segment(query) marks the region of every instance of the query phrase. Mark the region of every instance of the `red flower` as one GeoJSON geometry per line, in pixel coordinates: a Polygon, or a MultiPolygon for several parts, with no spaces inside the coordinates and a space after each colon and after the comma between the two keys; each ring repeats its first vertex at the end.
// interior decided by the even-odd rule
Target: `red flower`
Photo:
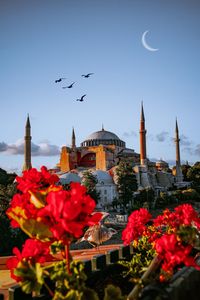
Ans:
{"type": "Polygon", "coordinates": [[[23,280],[23,278],[16,276],[14,273],[15,267],[16,269],[19,263],[20,262],[26,260],[30,260],[34,263],[38,262],[41,263],[52,260],[53,257],[50,255],[49,248],[50,243],[44,243],[40,241],[33,239],[27,239],[24,245],[21,254],[17,247],[13,248],[13,254],[17,256],[8,259],[6,264],[11,273],[11,277],[17,281],[18,282],[23,280]]]}
{"type": "Polygon", "coordinates": [[[197,213],[194,209],[190,204],[184,204],[177,206],[174,210],[174,212],[170,212],[169,209],[164,210],[163,214],[154,219],[154,225],[162,227],[163,226],[167,226],[173,230],[177,229],[182,225],[191,226],[196,225],[199,229],[200,227],[200,218],[199,218],[197,213]]]}
{"type": "Polygon", "coordinates": [[[38,211],[35,206],[31,203],[30,202],[30,194],[26,193],[28,194],[15,194],[11,202],[10,206],[7,210],[6,213],[11,220],[11,225],[14,227],[20,227],[20,224],[15,220],[13,219],[20,217],[18,218],[22,217],[23,219],[36,218],[38,211]]]}
{"type": "Polygon", "coordinates": [[[22,255],[22,258],[27,258],[27,259],[31,257],[33,259],[37,262],[42,263],[50,260],[53,258],[50,254],[50,250],[49,249],[50,243],[48,242],[42,242],[38,240],[34,239],[27,239],[23,247],[21,255],[22,255]]]}
{"type": "Polygon", "coordinates": [[[172,231],[177,230],[181,223],[181,221],[178,216],[176,212],[170,212],[170,210],[169,209],[165,209],[163,212],[163,214],[158,216],[158,217],[154,219],[153,224],[154,222],[154,226],[159,227],[166,227],[168,231],[170,229],[172,231]]]}
{"type": "Polygon", "coordinates": [[[33,192],[37,191],[37,190],[54,184],[59,181],[59,180],[58,176],[54,174],[50,174],[45,166],[41,167],[41,172],[37,171],[37,169],[33,168],[29,170],[23,171],[23,176],[21,177],[17,176],[15,180],[19,183],[18,184],[17,188],[24,193],[26,193],[29,191],[33,191],[33,192]]]}
{"type": "Polygon", "coordinates": [[[193,225],[194,222],[199,224],[200,222],[200,218],[198,218],[198,214],[190,204],[184,204],[177,206],[175,209],[176,216],[178,219],[181,225],[185,225],[189,226],[193,225]]]}
{"type": "Polygon", "coordinates": [[[122,235],[122,239],[126,245],[130,244],[133,240],[136,240],[137,241],[140,236],[146,231],[146,227],[145,224],[150,221],[151,217],[152,217],[148,210],[144,208],[142,208],[140,209],[135,211],[130,215],[128,219],[128,223],[125,229],[123,230],[122,235]]]}
{"type": "Polygon", "coordinates": [[[12,257],[8,259],[6,263],[7,267],[10,271],[11,275],[11,279],[12,278],[18,282],[22,281],[22,278],[17,276],[14,274],[14,270],[17,266],[19,262],[22,258],[21,254],[18,248],[16,247],[14,247],[13,250],[13,254],[17,256],[16,257],[12,257]]]}
{"type": "Polygon", "coordinates": [[[90,196],[86,194],[86,188],[78,183],[71,183],[71,189],[68,191],[61,190],[56,192],[50,192],[47,197],[47,205],[39,211],[38,215],[49,227],[53,234],[55,238],[65,241],[69,236],[74,236],[72,237],[78,238],[83,235],[83,229],[87,226],[93,225],[97,223],[101,218],[101,214],[97,213],[92,215],[91,214],[94,210],[96,204],[94,200],[90,196]]]}
{"type": "Polygon", "coordinates": [[[176,235],[177,234],[164,234],[164,235],[155,241],[155,248],[158,255],[162,260],[163,261],[162,268],[164,272],[169,273],[173,273],[173,271],[174,267],[179,265],[183,263],[187,266],[192,266],[200,270],[200,266],[198,266],[195,262],[194,258],[190,255],[192,249],[192,245],[183,245],[178,239],[176,235]]]}

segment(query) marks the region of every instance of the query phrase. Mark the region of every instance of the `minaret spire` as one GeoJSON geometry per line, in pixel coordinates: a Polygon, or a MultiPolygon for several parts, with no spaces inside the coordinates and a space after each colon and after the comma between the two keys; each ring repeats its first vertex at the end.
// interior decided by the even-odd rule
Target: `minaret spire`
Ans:
{"type": "Polygon", "coordinates": [[[23,171],[26,170],[28,170],[32,168],[31,161],[31,129],[29,115],[28,113],[26,124],[25,130],[24,145],[24,162],[23,171]]]}
{"type": "Polygon", "coordinates": [[[76,140],[74,128],[73,126],[72,133],[72,143],[71,148],[74,149],[76,148],[76,140]]]}
{"type": "Polygon", "coordinates": [[[182,182],[183,180],[183,176],[181,168],[180,152],[180,148],[179,141],[180,143],[179,132],[177,119],[176,117],[175,132],[175,137],[176,153],[176,182],[182,182]]]}
{"type": "Polygon", "coordinates": [[[144,112],[143,105],[143,100],[141,103],[141,121],[144,122],[145,122],[144,112]]]}
{"type": "Polygon", "coordinates": [[[175,130],[175,136],[176,152],[176,165],[180,166],[180,152],[179,141],[180,143],[179,132],[177,119],[176,117],[175,130]]]}
{"type": "Polygon", "coordinates": [[[142,165],[146,165],[147,161],[146,152],[146,136],[145,121],[143,105],[143,101],[141,104],[141,110],[140,127],[140,164],[142,165]]]}

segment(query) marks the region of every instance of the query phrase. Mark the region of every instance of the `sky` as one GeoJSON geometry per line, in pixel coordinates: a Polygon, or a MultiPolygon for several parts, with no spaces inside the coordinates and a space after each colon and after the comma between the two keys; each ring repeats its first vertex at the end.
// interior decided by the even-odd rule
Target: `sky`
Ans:
{"type": "Polygon", "coordinates": [[[175,135],[175,121],[177,117],[181,142],[180,149],[182,162],[187,161],[192,164],[200,160],[199,119],[200,103],[200,2],[195,0],[51,0],[0,0],[0,106],[1,110],[0,125],[0,167],[9,171],[20,171],[23,165],[23,144],[27,114],[30,116],[32,141],[32,165],[38,169],[42,164],[53,168],[59,161],[60,148],[64,145],[70,145],[72,129],[74,126],[77,147],[92,133],[101,129],[103,123],[104,129],[114,133],[125,142],[127,147],[139,152],[139,133],[141,102],[143,101],[147,133],[147,155],[149,159],[156,160],[163,159],[173,165],[175,158],[175,147],[173,139],[175,135]],[[144,31],[148,31],[145,37],[146,45],[159,50],[151,51],[141,43],[144,31]],[[88,79],[80,75],[94,73],[88,79]],[[83,102],[75,101],[85,94],[83,102]],[[58,78],[67,78],[61,82],[55,83],[58,78]],[[75,82],[72,89],[62,87],[70,85],[75,82]]]}

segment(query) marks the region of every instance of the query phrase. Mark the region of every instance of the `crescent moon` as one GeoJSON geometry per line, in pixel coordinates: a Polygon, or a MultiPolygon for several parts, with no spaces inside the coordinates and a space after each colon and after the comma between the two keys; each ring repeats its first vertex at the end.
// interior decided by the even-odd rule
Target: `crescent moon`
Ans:
{"type": "Polygon", "coordinates": [[[147,44],[146,40],[146,36],[149,31],[150,30],[148,30],[144,32],[142,36],[142,39],[141,40],[144,47],[145,48],[150,51],[154,51],[152,52],[157,51],[160,49],[156,48],[153,48],[147,44]]]}

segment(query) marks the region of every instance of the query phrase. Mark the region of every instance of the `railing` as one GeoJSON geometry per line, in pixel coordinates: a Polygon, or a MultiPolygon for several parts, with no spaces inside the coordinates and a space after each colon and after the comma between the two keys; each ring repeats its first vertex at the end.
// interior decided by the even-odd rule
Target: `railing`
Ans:
{"type": "MultiPolygon", "coordinates": [[[[89,277],[94,273],[104,270],[107,266],[112,264],[116,262],[120,259],[129,259],[134,249],[130,246],[124,246],[120,244],[115,244],[113,245],[104,245],[97,248],[90,249],[74,250],[70,251],[74,261],[75,260],[79,260],[83,261],[84,266],[84,270],[87,276],[89,277]]],[[[0,300],[42,300],[46,300],[50,297],[43,292],[40,297],[34,297],[30,294],[25,294],[21,289],[19,285],[11,283],[12,286],[9,287],[10,284],[4,285],[3,289],[0,287],[0,300]]],[[[0,269],[5,271],[6,267],[6,261],[8,257],[0,257],[0,269]]]]}
{"type": "MultiPolygon", "coordinates": [[[[161,300],[196,300],[200,299],[200,271],[198,271],[192,267],[184,267],[176,273],[168,284],[150,284],[143,288],[142,292],[140,296],[140,300],[154,300],[159,298],[161,300]]],[[[89,279],[94,277],[102,271],[106,272],[106,268],[116,262],[120,259],[129,259],[133,252],[133,248],[129,246],[115,245],[109,245],[105,246],[102,246],[97,249],[91,249],[75,250],[71,251],[74,260],[82,260],[84,264],[85,268],[84,270],[87,275],[89,279]]],[[[24,294],[18,284],[14,284],[7,289],[7,294],[0,294],[0,300],[49,300],[50,298],[48,294],[43,290],[40,297],[34,297],[30,294],[24,294]]],[[[0,258],[0,268],[4,268],[3,264],[6,260],[6,258],[0,258]]],[[[200,257],[197,262],[200,266],[200,257]]]]}

